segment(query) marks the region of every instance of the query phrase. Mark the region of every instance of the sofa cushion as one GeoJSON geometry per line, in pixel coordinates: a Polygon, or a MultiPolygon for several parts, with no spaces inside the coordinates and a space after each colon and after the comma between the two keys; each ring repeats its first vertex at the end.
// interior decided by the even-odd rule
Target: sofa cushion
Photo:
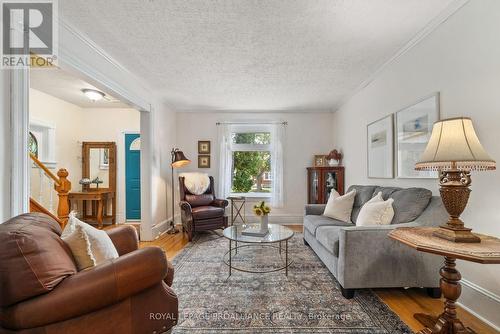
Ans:
{"type": "Polygon", "coordinates": [[[339,251],[339,230],[345,226],[322,226],[317,228],[316,234],[316,238],[322,246],[336,257],[338,257],[339,251]]]}
{"type": "Polygon", "coordinates": [[[47,215],[36,213],[30,213],[15,217],[0,225],[0,306],[8,306],[29,298],[51,291],[65,278],[76,273],[77,269],[70,250],[60,237],[61,229],[58,223],[47,215]]]}
{"type": "Polygon", "coordinates": [[[391,224],[397,224],[411,222],[419,217],[428,205],[432,197],[432,193],[430,190],[422,188],[409,188],[405,189],[394,187],[378,187],[374,193],[382,192],[382,196],[385,200],[392,197],[394,200],[393,206],[394,210],[394,217],[392,220],[391,224]]]}
{"type": "Polygon", "coordinates": [[[334,219],[340,220],[346,222],[351,222],[351,214],[354,200],[356,193],[355,189],[342,196],[334,189],[333,189],[327,202],[323,215],[328,217],[334,219]]]}
{"type": "Polygon", "coordinates": [[[213,194],[205,194],[199,195],[187,194],[185,195],[185,199],[194,209],[194,207],[203,206],[207,206],[211,204],[215,198],[214,198],[213,194]]]}
{"type": "Polygon", "coordinates": [[[316,232],[318,227],[325,226],[355,226],[351,223],[344,222],[334,219],[323,216],[315,215],[308,215],[304,217],[304,228],[308,230],[312,235],[316,236],[316,232]]]}
{"type": "MultiPolygon", "coordinates": [[[[348,192],[353,191],[351,190],[356,190],[356,194],[353,206],[358,208],[362,206],[372,198],[375,190],[378,186],[364,185],[353,185],[348,188],[348,192]]],[[[354,219],[353,222],[355,221],[354,219]]]]}
{"type": "Polygon", "coordinates": [[[223,208],[210,206],[200,206],[192,208],[192,214],[194,219],[196,220],[200,220],[213,218],[217,218],[223,216],[225,212],[223,208]]]}

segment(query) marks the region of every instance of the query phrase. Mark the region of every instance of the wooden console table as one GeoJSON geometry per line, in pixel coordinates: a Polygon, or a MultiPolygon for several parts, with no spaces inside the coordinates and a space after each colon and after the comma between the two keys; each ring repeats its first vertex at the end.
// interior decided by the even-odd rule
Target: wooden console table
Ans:
{"type": "Polygon", "coordinates": [[[481,243],[456,243],[433,236],[433,232],[438,228],[430,227],[411,227],[409,228],[398,228],[392,231],[389,236],[394,239],[420,251],[445,256],[444,266],[440,270],[441,279],[439,284],[445,298],[444,311],[439,317],[423,314],[415,314],[414,317],[426,327],[418,333],[423,334],[455,334],[476,333],[472,330],[464,326],[457,316],[455,304],[461,293],[461,286],[460,284],[461,276],[459,272],[456,268],[456,259],[474,262],[484,264],[500,264],[500,239],[486,235],[476,234],[481,239],[481,243]]]}
{"type": "Polygon", "coordinates": [[[82,213],[84,219],[94,218],[97,223],[99,228],[103,228],[103,220],[110,218],[113,225],[116,223],[116,214],[115,201],[111,201],[115,196],[115,192],[110,190],[93,190],[91,191],[75,192],[71,192],[67,195],[70,202],[70,208],[73,201],[82,201],[83,203],[82,213]],[[112,214],[107,216],[107,204],[110,200],[112,204],[112,214]],[[90,216],[87,215],[87,202],[91,202],[92,211],[92,215],[90,216]],[[97,208],[92,204],[97,202],[97,208]]]}

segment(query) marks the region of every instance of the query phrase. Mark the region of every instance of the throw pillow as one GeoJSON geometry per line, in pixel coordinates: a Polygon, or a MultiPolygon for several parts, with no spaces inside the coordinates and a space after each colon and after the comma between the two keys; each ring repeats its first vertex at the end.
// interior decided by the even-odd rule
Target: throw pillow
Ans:
{"type": "Polygon", "coordinates": [[[341,197],[338,192],[334,190],[332,190],[324,211],[323,215],[325,216],[345,222],[350,222],[353,205],[356,193],[356,190],[353,190],[346,194],[341,197]]]}
{"type": "Polygon", "coordinates": [[[71,233],[67,233],[66,235],[61,237],[63,241],[67,244],[71,251],[77,267],[79,271],[96,265],[95,259],[91,252],[89,239],[82,226],[77,225],[71,233]]]}
{"type": "Polygon", "coordinates": [[[385,201],[383,200],[381,191],[370,200],[363,205],[358,216],[356,223],[357,226],[389,225],[394,217],[394,213],[393,204],[394,200],[391,198],[385,201]]]}
{"type": "Polygon", "coordinates": [[[117,258],[119,257],[118,253],[113,243],[108,235],[105,231],[97,229],[88,224],[81,221],[77,218],[73,211],[69,216],[68,222],[65,228],[62,233],[62,238],[71,233],[80,225],[88,237],[90,244],[91,252],[95,260],[95,265],[98,265],[107,260],[117,258]]]}

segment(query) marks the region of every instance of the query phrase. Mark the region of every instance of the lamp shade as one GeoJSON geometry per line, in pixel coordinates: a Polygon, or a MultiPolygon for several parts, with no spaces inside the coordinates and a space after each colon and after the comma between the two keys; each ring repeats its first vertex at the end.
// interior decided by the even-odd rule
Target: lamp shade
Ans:
{"type": "Polygon", "coordinates": [[[461,117],[442,120],[435,123],[434,124],[431,136],[426,148],[415,168],[417,170],[448,170],[452,169],[465,170],[495,170],[496,164],[484,149],[481,144],[475,132],[472,122],[470,118],[461,117]]]}
{"type": "Polygon", "coordinates": [[[172,153],[172,161],[171,166],[174,168],[179,168],[187,165],[191,163],[192,162],[188,159],[186,157],[182,151],[175,149],[172,153]]]}

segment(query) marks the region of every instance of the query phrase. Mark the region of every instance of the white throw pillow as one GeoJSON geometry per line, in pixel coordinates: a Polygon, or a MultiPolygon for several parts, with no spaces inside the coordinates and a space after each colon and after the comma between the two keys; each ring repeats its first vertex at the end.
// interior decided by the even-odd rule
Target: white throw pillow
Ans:
{"type": "Polygon", "coordinates": [[[105,231],[97,229],[88,224],[81,221],[76,217],[73,211],[69,216],[68,223],[64,229],[61,237],[64,238],[68,235],[72,233],[76,230],[77,226],[81,226],[83,230],[86,234],[89,240],[91,253],[95,260],[95,265],[98,265],[107,260],[117,258],[119,257],[118,253],[113,243],[108,235],[105,231]]]}
{"type": "Polygon", "coordinates": [[[187,173],[183,173],[179,174],[180,177],[184,177],[184,183],[189,192],[195,195],[200,195],[205,193],[210,185],[210,181],[209,177],[206,173],[192,172],[187,173]]]}
{"type": "Polygon", "coordinates": [[[82,226],[77,225],[71,233],[68,233],[64,236],[62,236],[62,240],[67,244],[71,251],[77,267],[79,271],[96,265],[96,261],[91,252],[89,239],[82,226]]]}
{"type": "Polygon", "coordinates": [[[342,196],[340,196],[338,192],[334,190],[332,190],[324,211],[323,215],[325,216],[345,222],[350,222],[352,210],[356,193],[355,189],[342,196]]]}
{"type": "Polygon", "coordinates": [[[356,221],[357,226],[389,225],[394,217],[394,210],[392,205],[394,201],[391,197],[385,201],[383,200],[381,191],[379,193],[363,205],[360,211],[356,221]]]}

